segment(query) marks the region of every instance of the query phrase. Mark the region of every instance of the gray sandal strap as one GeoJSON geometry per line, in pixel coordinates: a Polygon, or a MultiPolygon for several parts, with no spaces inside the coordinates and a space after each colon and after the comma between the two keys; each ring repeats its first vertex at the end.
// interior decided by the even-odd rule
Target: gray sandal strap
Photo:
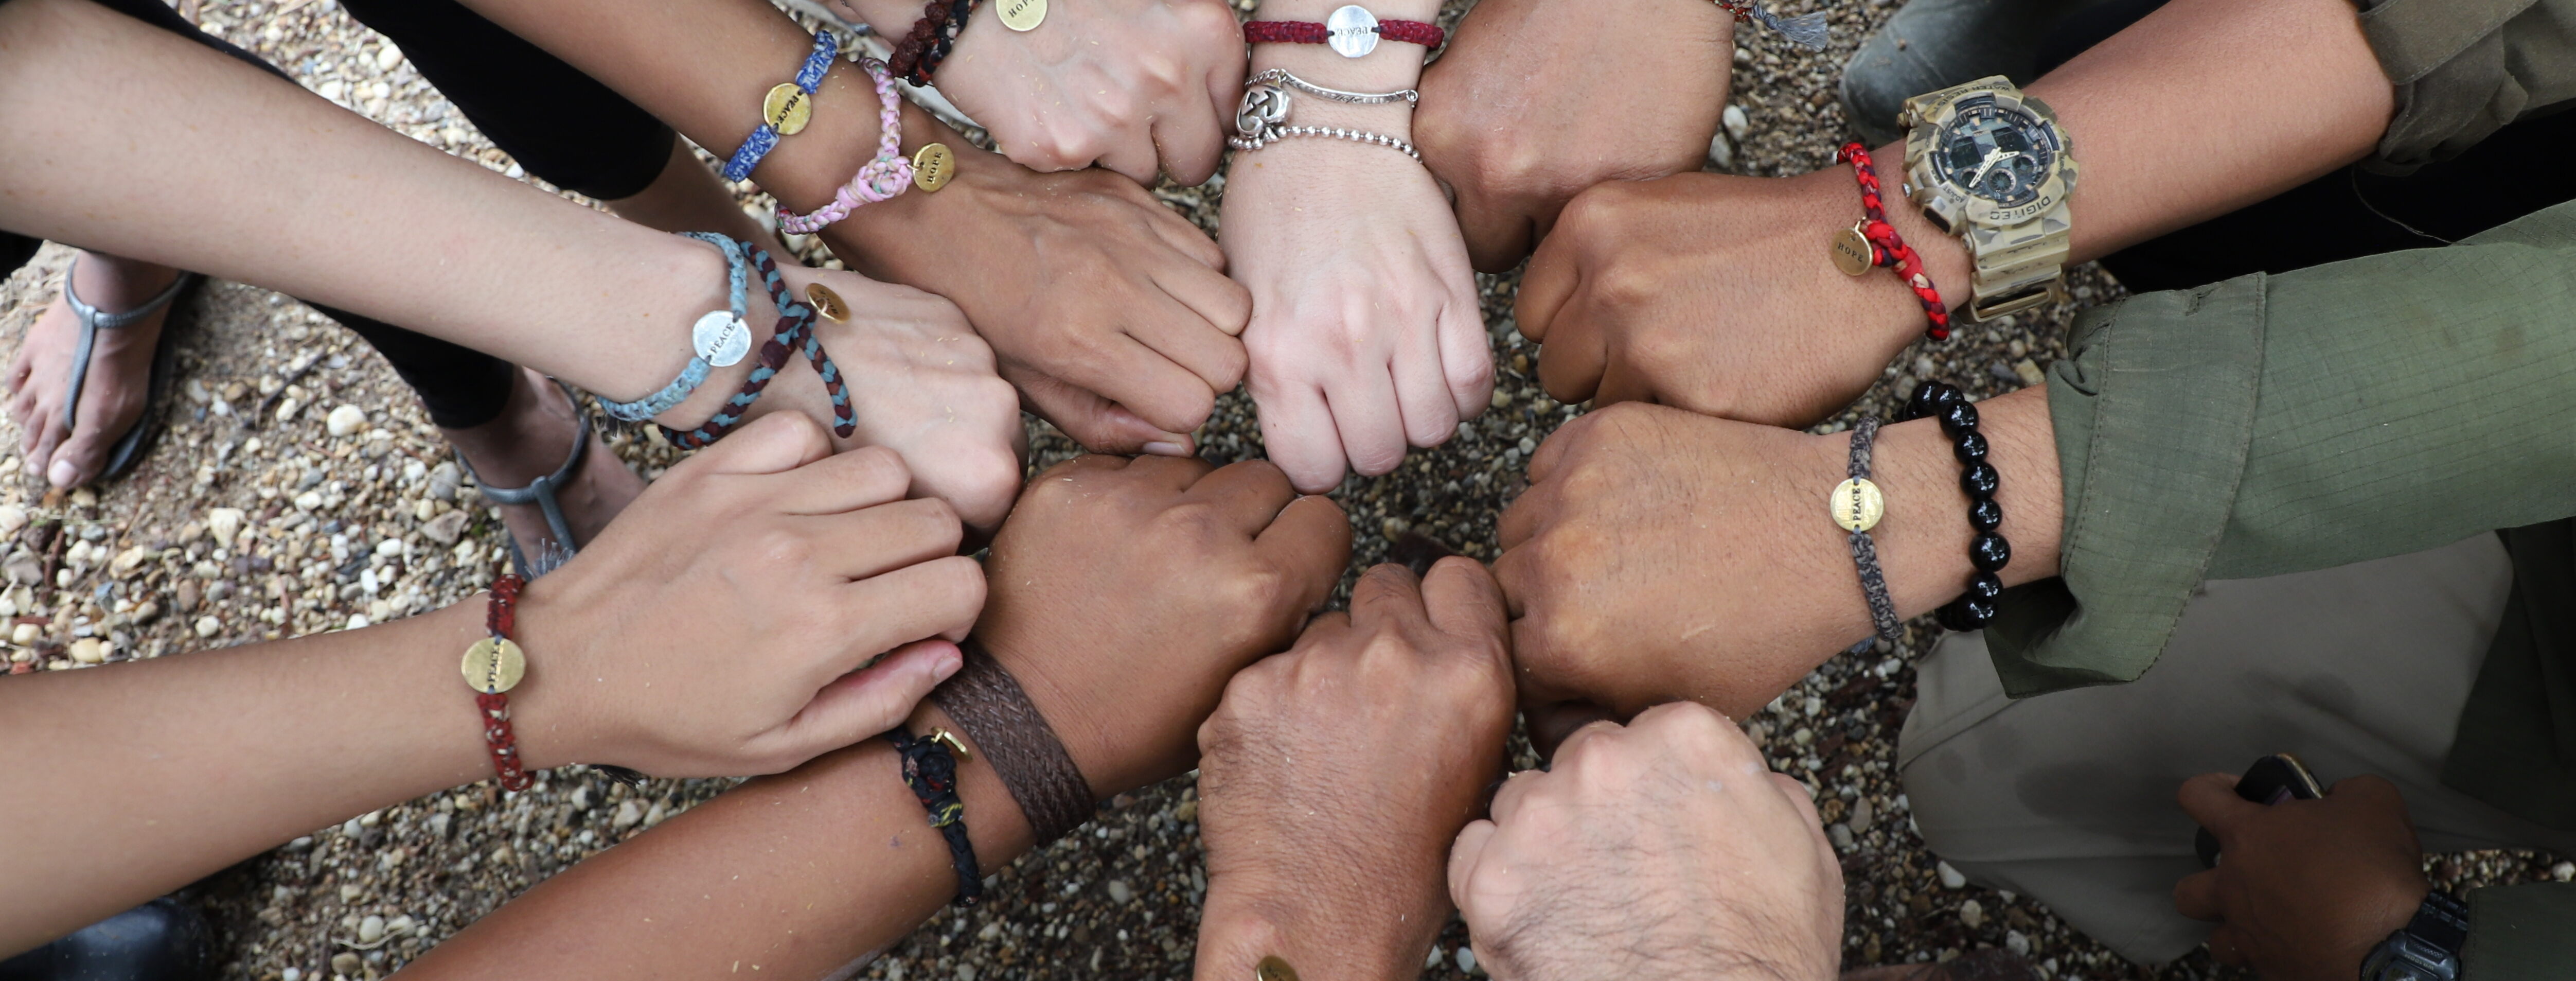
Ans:
{"type": "MultiPolygon", "coordinates": [[[[564,463],[552,474],[537,478],[526,486],[514,488],[495,487],[485,482],[460,452],[456,459],[468,476],[476,480],[481,494],[490,502],[501,505],[536,504],[539,508],[563,556],[577,552],[567,518],[560,506],[558,491],[568,484],[584,460],[591,438],[592,420],[578,396],[560,381],[556,381],[574,407],[577,427],[574,443],[564,463]]],[[[510,541],[515,563],[522,567],[522,574],[532,578],[560,562],[545,562],[546,569],[533,568],[521,554],[514,536],[510,541]]]]}
{"type": "Polygon", "coordinates": [[[76,254],[64,276],[61,291],[63,298],[75,314],[79,327],[63,411],[64,428],[67,434],[77,427],[78,406],[85,387],[87,370],[92,359],[97,331],[103,329],[118,329],[140,321],[168,305],[195,280],[197,274],[183,271],[167,288],[142,305],[127,311],[112,313],[103,312],[78,296],[73,284],[79,260],[76,254]]]}

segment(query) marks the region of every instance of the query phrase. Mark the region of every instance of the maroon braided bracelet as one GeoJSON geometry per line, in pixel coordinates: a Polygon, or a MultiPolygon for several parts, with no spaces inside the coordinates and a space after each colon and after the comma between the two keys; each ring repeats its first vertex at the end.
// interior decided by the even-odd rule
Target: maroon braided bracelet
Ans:
{"type": "MultiPolygon", "coordinates": [[[[1325,23],[1298,21],[1249,21],[1244,24],[1244,35],[1247,43],[1287,43],[1320,44],[1330,42],[1330,29],[1325,23]]],[[[1382,39],[1411,43],[1435,49],[1443,42],[1445,35],[1441,28],[1433,24],[1404,20],[1385,20],[1377,22],[1377,32],[1382,39]]]]}

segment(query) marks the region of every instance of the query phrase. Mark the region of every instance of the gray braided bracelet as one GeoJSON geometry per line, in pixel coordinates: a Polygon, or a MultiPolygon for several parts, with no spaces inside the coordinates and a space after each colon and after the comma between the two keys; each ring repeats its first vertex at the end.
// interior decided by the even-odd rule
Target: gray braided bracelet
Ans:
{"type": "Polygon", "coordinates": [[[1850,480],[1836,488],[1833,509],[1837,524],[1846,528],[1864,596],[1877,636],[1895,644],[1902,640],[1902,626],[1896,615],[1868,528],[1873,527],[1884,509],[1877,489],[1870,481],[1872,441],[1880,423],[1874,418],[1863,418],[1852,429],[1849,470],[1850,480]]]}

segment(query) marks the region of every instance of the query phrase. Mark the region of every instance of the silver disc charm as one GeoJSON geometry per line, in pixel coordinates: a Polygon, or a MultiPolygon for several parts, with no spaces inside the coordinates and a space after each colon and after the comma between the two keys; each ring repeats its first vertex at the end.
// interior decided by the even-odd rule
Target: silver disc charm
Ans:
{"type": "Polygon", "coordinates": [[[751,349],[749,325],[729,311],[719,310],[709,312],[697,320],[692,329],[693,348],[699,357],[713,367],[727,367],[742,361],[751,349]]]}
{"type": "Polygon", "coordinates": [[[1235,121],[1238,136],[1245,140],[1260,141],[1272,138],[1288,115],[1290,96],[1287,91],[1277,86],[1264,83],[1255,83],[1246,87],[1235,121]]]}
{"type": "Polygon", "coordinates": [[[1357,5],[1347,5],[1332,11],[1327,20],[1329,44],[1334,51],[1347,58],[1361,58],[1371,53],[1379,41],[1378,20],[1369,10],[1357,5]]]}

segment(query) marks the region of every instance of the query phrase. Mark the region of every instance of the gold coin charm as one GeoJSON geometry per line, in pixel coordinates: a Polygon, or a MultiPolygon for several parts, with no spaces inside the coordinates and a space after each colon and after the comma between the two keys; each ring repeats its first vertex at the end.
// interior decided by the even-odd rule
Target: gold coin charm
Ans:
{"type": "Polygon", "coordinates": [[[805,290],[806,298],[819,315],[834,322],[843,322],[847,320],[849,310],[844,301],[832,290],[820,283],[810,283],[805,290]]]}
{"type": "Polygon", "coordinates": [[[1048,0],[1003,0],[1000,6],[1000,19],[1012,31],[1027,32],[1041,25],[1048,13],[1048,0]]]}
{"type": "Polygon", "coordinates": [[[1828,500],[1832,517],[1836,524],[1847,531],[1866,532],[1880,522],[1884,514],[1884,500],[1880,489],[1870,480],[1854,478],[1845,481],[1835,487],[1828,500]]]}
{"type": "Polygon", "coordinates": [[[1275,955],[1263,957],[1256,965],[1255,981],[1298,981],[1297,972],[1283,959],[1275,955]]]}
{"type": "Polygon", "coordinates": [[[812,107],[811,96],[793,83],[782,83],[770,89],[764,100],[763,119],[781,136],[795,135],[803,130],[810,122],[812,107]]]}
{"type": "Polygon", "coordinates": [[[956,165],[954,153],[943,143],[934,142],[923,146],[912,156],[914,186],[925,192],[936,192],[946,185],[956,173],[956,165]]]}
{"type": "Polygon", "coordinates": [[[462,673],[469,686],[479,693],[490,694],[508,692],[524,678],[526,667],[523,651],[515,642],[507,639],[487,637],[471,645],[463,657],[462,673]]]}
{"type": "Polygon", "coordinates": [[[1855,277],[1867,274],[1874,266],[1872,245],[1860,231],[1860,227],[1857,223],[1854,227],[1840,230],[1832,236],[1829,247],[1834,264],[1844,274],[1855,277]]]}

